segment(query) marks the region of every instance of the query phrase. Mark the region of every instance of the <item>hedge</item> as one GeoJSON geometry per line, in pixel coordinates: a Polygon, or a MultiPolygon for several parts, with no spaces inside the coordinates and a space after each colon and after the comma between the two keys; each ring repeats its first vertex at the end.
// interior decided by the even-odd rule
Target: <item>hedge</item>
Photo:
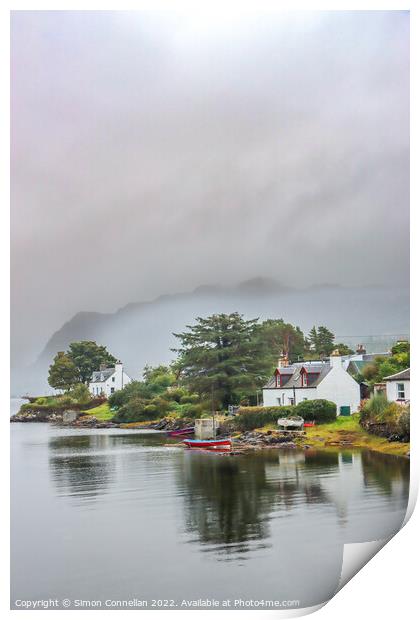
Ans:
{"type": "Polygon", "coordinates": [[[233,419],[233,424],[235,428],[241,431],[252,430],[263,426],[270,423],[276,423],[279,417],[288,417],[294,414],[296,408],[292,406],[279,406],[277,407],[241,407],[233,419]]]}
{"type": "Polygon", "coordinates": [[[335,403],[324,399],[311,400],[303,401],[294,408],[295,414],[300,416],[305,420],[313,420],[320,423],[324,422],[335,421],[337,414],[337,408],[335,403]]]}
{"type": "Polygon", "coordinates": [[[335,420],[337,409],[335,403],[322,399],[304,401],[295,406],[254,407],[241,407],[233,419],[233,427],[241,431],[251,430],[262,427],[267,424],[276,423],[279,417],[301,416],[305,420],[313,420],[317,422],[327,422],[335,420]]]}

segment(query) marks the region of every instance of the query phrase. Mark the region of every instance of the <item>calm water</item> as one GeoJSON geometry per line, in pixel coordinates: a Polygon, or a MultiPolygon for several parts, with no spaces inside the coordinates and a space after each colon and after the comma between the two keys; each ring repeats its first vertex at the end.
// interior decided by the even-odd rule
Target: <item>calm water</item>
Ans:
{"type": "Polygon", "coordinates": [[[12,424],[12,607],[16,599],[139,600],[173,599],[177,605],[184,599],[236,599],[299,600],[301,606],[315,605],[331,597],[337,587],[341,571],[343,543],[368,541],[392,535],[403,522],[408,497],[409,463],[404,459],[366,452],[265,451],[246,456],[232,457],[198,453],[163,445],[169,442],[165,435],[151,432],[142,434],[131,431],[58,429],[46,424],[12,424]]]}

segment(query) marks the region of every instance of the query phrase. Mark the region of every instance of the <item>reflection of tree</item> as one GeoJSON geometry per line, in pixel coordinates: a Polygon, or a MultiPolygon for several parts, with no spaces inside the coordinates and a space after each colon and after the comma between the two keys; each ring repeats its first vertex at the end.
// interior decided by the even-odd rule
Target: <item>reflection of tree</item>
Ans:
{"type": "Polygon", "coordinates": [[[230,553],[246,552],[251,549],[252,541],[262,541],[269,536],[268,525],[269,516],[274,508],[283,506],[288,511],[296,507],[303,502],[307,504],[332,504],[332,499],[322,485],[322,475],[333,467],[338,468],[338,453],[325,454],[320,452],[304,453],[297,451],[283,451],[273,450],[233,458],[200,453],[186,455],[185,466],[180,472],[178,482],[183,491],[187,506],[187,530],[198,534],[200,542],[216,546],[215,550],[230,553]]]}
{"type": "Polygon", "coordinates": [[[336,469],[339,464],[339,452],[334,450],[330,451],[307,450],[305,453],[305,469],[308,470],[319,469],[325,474],[329,470],[336,469]]]}
{"type": "Polygon", "coordinates": [[[61,495],[76,497],[82,501],[90,500],[103,493],[104,489],[108,484],[114,468],[114,460],[107,454],[101,454],[101,450],[108,449],[110,441],[110,436],[105,434],[101,435],[65,435],[52,438],[49,442],[50,456],[49,460],[51,476],[61,495]]]}
{"type": "Polygon", "coordinates": [[[276,489],[267,483],[265,472],[266,459],[249,456],[233,458],[226,456],[200,454],[186,454],[185,468],[180,472],[179,484],[186,493],[187,515],[187,530],[197,532],[201,542],[220,545],[225,553],[249,551],[249,541],[266,539],[268,535],[268,515],[275,500],[276,489]]]}
{"type": "Polygon", "coordinates": [[[393,495],[396,485],[400,486],[401,492],[404,497],[408,497],[409,487],[409,475],[410,471],[409,460],[404,458],[384,454],[377,452],[363,451],[361,455],[361,459],[363,470],[363,477],[365,486],[369,486],[373,484],[380,487],[382,491],[388,495],[393,495]]]}

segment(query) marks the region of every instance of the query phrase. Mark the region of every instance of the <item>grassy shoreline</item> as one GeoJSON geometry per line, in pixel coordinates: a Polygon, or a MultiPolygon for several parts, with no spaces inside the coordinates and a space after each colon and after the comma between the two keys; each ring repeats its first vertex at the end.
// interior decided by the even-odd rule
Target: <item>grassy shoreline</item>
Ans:
{"type": "MultiPolygon", "coordinates": [[[[305,434],[298,438],[294,437],[294,442],[300,447],[308,446],[315,449],[336,449],[345,448],[366,449],[392,455],[408,457],[410,449],[410,443],[390,442],[385,438],[368,433],[359,424],[359,413],[351,416],[340,416],[332,422],[305,428],[305,434]]],[[[115,413],[111,410],[108,402],[104,402],[98,406],[81,412],[84,416],[94,417],[100,422],[111,422],[115,413]]],[[[121,428],[137,428],[146,427],[151,424],[151,420],[121,424],[121,428]]],[[[254,430],[262,432],[278,430],[276,424],[268,424],[264,427],[254,430]]],[[[221,422],[227,420],[220,418],[221,422]]]]}
{"type": "Polygon", "coordinates": [[[369,433],[362,428],[359,423],[359,414],[355,414],[351,416],[340,416],[334,421],[330,423],[320,424],[314,427],[305,428],[306,434],[301,438],[293,440],[300,446],[309,446],[316,449],[339,448],[349,448],[366,449],[392,455],[408,457],[410,449],[410,443],[394,442],[390,442],[385,438],[374,435],[369,433]]]}

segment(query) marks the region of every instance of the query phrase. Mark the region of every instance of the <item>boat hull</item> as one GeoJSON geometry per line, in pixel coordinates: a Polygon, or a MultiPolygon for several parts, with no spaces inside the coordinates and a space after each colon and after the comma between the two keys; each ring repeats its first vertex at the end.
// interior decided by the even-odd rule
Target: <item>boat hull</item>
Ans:
{"type": "Polygon", "coordinates": [[[230,449],[232,445],[231,439],[209,440],[184,439],[183,442],[188,448],[213,449],[230,449]]]}
{"type": "Polygon", "coordinates": [[[194,433],[194,427],[190,427],[192,428],[187,428],[173,431],[169,431],[167,434],[172,437],[183,436],[190,435],[194,433]]]}

